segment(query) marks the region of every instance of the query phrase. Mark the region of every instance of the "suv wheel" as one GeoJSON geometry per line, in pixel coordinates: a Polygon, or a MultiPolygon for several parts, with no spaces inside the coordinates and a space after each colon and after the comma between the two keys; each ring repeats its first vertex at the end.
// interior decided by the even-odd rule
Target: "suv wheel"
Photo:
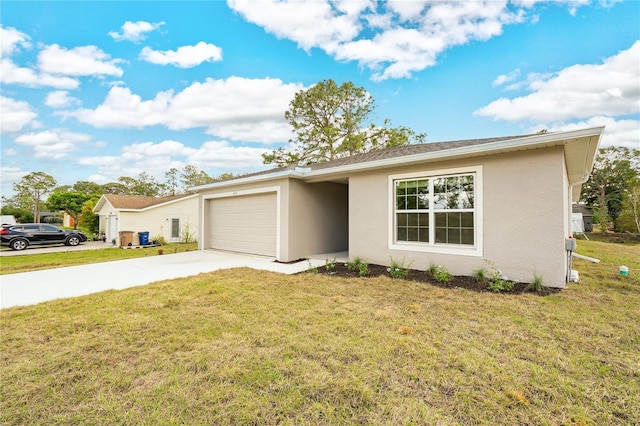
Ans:
{"type": "Polygon", "coordinates": [[[25,240],[21,239],[17,239],[10,242],[10,249],[18,251],[26,249],[28,246],[28,242],[25,240]]]}

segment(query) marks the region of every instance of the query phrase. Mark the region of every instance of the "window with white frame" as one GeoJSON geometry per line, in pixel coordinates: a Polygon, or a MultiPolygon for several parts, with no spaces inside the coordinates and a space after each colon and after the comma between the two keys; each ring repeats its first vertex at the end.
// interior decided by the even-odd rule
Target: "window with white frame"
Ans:
{"type": "Polygon", "coordinates": [[[433,247],[474,248],[478,245],[477,212],[478,171],[474,170],[466,172],[446,174],[413,174],[409,176],[391,177],[393,192],[393,245],[433,247]]]}

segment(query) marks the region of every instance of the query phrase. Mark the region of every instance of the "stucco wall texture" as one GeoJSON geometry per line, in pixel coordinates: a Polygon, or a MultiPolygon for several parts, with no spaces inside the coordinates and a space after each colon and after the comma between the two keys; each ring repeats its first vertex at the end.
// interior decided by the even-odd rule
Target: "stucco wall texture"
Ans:
{"type": "Polygon", "coordinates": [[[349,255],[361,257],[370,263],[389,265],[391,260],[401,261],[415,269],[426,269],[432,263],[443,265],[452,273],[458,275],[470,275],[475,269],[488,266],[487,261],[493,262],[510,279],[529,283],[535,274],[542,277],[546,286],[565,287],[566,255],[563,243],[568,231],[566,219],[570,202],[567,198],[566,173],[562,146],[452,161],[415,165],[352,175],[349,180],[349,255]],[[481,255],[429,253],[391,248],[389,244],[389,221],[393,220],[389,213],[389,204],[392,199],[389,193],[389,175],[417,172],[433,173],[439,170],[469,167],[482,166],[482,194],[483,202],[481,206],[483,219],[479,225],[482,233],[481,255]]]}

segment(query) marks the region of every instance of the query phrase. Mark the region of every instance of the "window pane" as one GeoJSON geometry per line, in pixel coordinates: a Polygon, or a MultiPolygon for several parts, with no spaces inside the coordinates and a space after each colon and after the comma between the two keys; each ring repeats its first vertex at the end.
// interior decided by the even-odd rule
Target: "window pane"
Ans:
{"type": "Polygon", "coordinates": [[[438,227],[446,227],[447,224],[446,219],[446,214],[436,214],[435,217],[435,226],[438,227]]]}
{"type": "Polygon", "coordinates": [[[447,226],[450,227],[460,227],[460,213],[447,213],[447,226]]]}
{"type": "Polygon", "coordinates": [[[419,226],[422,227],[428,227],[429,225],[429,214],[427,213],[423,213],[419,214],[419,226]]]}
{"type": "Polygon", "coordinates": [[[406,208],[406,197],[402,196],[398,196],[396,200],[396,209],[401,210],[405,210],[406,208]]]}
{"type": "Polygon", "coordinates": [[[429,242],[429,228],[427,227],[422,227],[420,228],[419,229],[419,241],[422,242],[429,242]]]}
{"type": "Polygon", "coordinates": [[[460,213],[461,218],[460,225],[463,227],[469,228],[473,228],[474,224],[473,215],[474,214],[470,212],[468,213],[460,213]]]}
{"type": "Polygon", "coordinates": [[[409,227],[407,230],[408,236],[407,241],[419,241],[418,234],[418,228],[416,227],[409,227]]]}
{"type": "Polygon", "coordinates": [[[445,228],[436,228],[435,233],[435,237],[436,243],[446,243],[447,241],[446,235],[447,236],[445,228]]]}
{"type": "Polygon", "coordinates": [[[417,209],[417,197],[415,196],[408,196],[407,199],[407,204],[406,209],[413,210],[417,209]]]}
{"type": "Polygon", "coordinates": [[[474,243],[474,234],[473,229],[462,229],[461,232],[461,244],[469,245],[473,245],[474,243]]]}
{"type": "Polygon", "coordinates": [[[407,194],[409,195],[413,195],[417,194],[417,181],[408,181],[406,182],[407,190],[407,194]]]}
{"type": "Polygon", "coordinates": [[[405,227],[400,227],[400,225],[397,229],[397,241],[407,241],[407,228],[405,227]]]}
{"type": "Polygon", "coordinates": [[[418,218],[419,214],[417,213],[412,213],[407,215],[408,217],[408,226],[410,226],[417,227],[419,223],[418,218]]]}
{"type": "Polygon", "coordinates": [[[460,229],[456,228],[448,228],[447,231],[447,243],[452,244],[460,244],[460,229]]]}

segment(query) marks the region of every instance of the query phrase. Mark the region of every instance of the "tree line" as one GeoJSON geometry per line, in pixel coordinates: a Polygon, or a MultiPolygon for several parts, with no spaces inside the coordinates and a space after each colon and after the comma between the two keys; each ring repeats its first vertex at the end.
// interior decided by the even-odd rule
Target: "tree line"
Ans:
{"type": "Polygon", "coordinates": [[[176,195],[189,193],[189,188],[200,185],[233,178],[234,174],[226,173],[216,177],[211,177],[205,172],[192,165],[186,165],[181,171],[173,167],[165,173],[165,180],[160,182],[146,172],[140,173],[137,178],[126,176],[121,176],[114,182],[103,184],[87,181],[79,181],[72,185],[66,185],[58,186],[57,180],[52,176],[43,172],[33,172],[23,176],[21,180],[13,184],[14,195],[10,198],[2,196],[2,214],[13,215],[20,222],[40,222],[40,213],[46,211],[65,212],[73,218],[75,226],[83,226],[91,232],[97,232],[98,227],[97,218],[92,211],[101,196],[105,194],[128,195],[158,197],[176,195]]]}

